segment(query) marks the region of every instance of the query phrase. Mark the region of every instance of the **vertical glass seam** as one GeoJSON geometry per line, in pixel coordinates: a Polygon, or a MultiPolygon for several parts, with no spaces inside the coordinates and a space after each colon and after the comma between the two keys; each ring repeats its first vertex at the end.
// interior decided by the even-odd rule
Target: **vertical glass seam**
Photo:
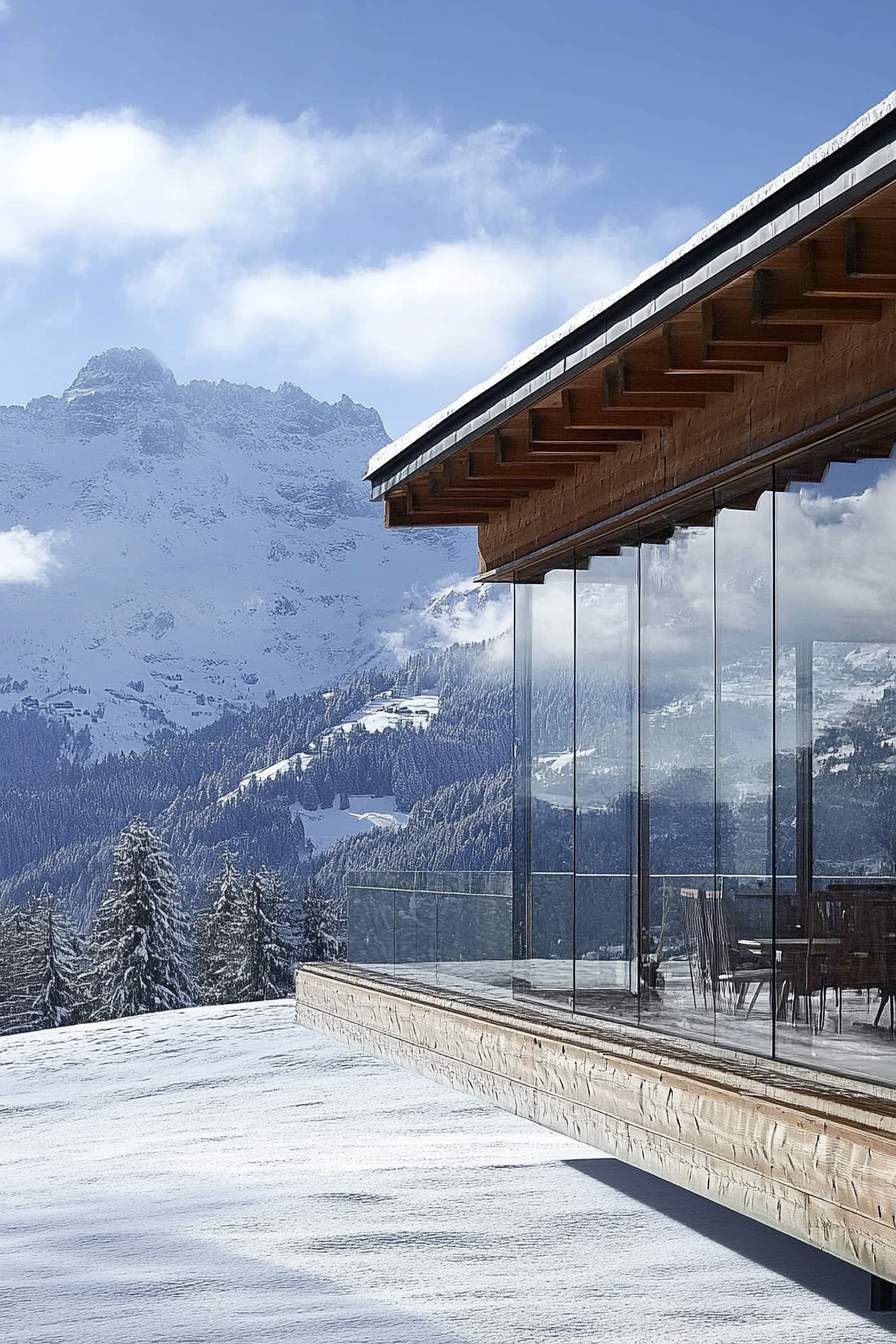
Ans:
{"type": "Polygon", "coordinates": [[[577,565],[577,554],[573,552],[572,617],[572,807],[571,900],[571,963],[572,1011],[577,1012],[577,976],[576,971],[577,933],[578,867],[578,625],[579,573],[577,565]]]}
{"type": "Polygon", "coordinates": [[[771,964],[772,968],[770,992],[771,1040],[771,1059],[777,1058],[777,1012],[778,996],[777,941],[778,912],[777,907],[778,875],[778,770],[777,736],[779,703],[778,684],[779,669],[778,646],[777,570],[777,503],[777,470],[773,469],[771,487],[771,566],[771,630],[772,684],[771,751],[770,852],[772,909],[771,932],[771,964]]]}

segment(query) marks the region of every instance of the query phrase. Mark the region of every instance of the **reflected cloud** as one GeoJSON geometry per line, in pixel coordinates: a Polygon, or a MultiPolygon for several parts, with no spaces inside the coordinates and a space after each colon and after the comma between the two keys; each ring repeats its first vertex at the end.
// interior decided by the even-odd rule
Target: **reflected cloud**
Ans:
{"type": "Polygon", "coordinates": [[[39,584],[47,582],[52,571],[61,565],[55,550],[67,540],[66,534],[54,531],[34,533],[21,526],[17,526],[0,533],[0,584],[39,584]]]}

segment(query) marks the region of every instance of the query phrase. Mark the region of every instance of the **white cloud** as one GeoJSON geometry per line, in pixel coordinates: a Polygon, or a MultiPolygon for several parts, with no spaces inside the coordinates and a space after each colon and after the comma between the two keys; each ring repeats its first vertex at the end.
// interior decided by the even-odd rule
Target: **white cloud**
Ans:
{"type": "Polygon", "coordinates": [[[43,272],[52,276],[53,314],[111,311],[123,326],[153,322],[156,335],[138,338],[204,353],[287,357],[312,370],[364,373],[391,380],[481,377],[583,305],[619,287],[699,222],[685,213],[661,216],[645,230],[598,222],[586,231],[562,232],[549,214],[564,194],[595,180],[596,171],[574,172],[559,158],[534,154],[529,128],[501,122],[456,136],[436,125],[403,121],[336,132],[308,112],[288,123],[237,108],[192,130],[175,129],[130,110],[31,119],[0,118],[0,315],[42,322],[43,272]],[[400,239],[400,251],[383,258],[382,238],[400,239]]]}
{"type": "MultiPolygon", "coordinates": [[[[233,351],[260,345],[291,345],[306,362],[315,365],[347,365],[386,375],[421,376],[449,368],[461,371],[484,370],[512,354],[534,325],[545,330],[588,302],[618,288],[656,255],[661,237],[681,236],[681,220],[665,219],[652,233],[608,227],[587,235],[557,235],[538,243],[517,238],[474,238],[432,245],[417,253],[395,257],[380,266],[358,267],[333,276],[280,263],[233,279],[199,326],[199,341],[208,348],[233,351]]],[[[143,297],[179,290],[186,276],[170,258],[144,284],[143,297]]]]}
{"type": "Polygon", "coordinates": [[[20,525],[0,533],[0,584],[29,584],[46,582],[51,571],[60,565],[55,553],[56,547],[66,540],[65,535],[52,531],[33,533],[20,525]]]}
{"type": "Polygon", "coordinates": [[[480,228],[493,213],[518,222],[526,216],[525,203],[534,196],[568,186],[576,179],[558,161],[541,167],[522,155],[526,129],[499,124],[456,138],[436,127],[409,123],[338,133],[325,128],[309,113],[288,124],[236,109],[189,133],[177,132],[128,110],[32,120],[0,119],[0,261],[34,260],[51,242],[101,249],[219,239],[237,240],[254,248],[307,226],[343,193],[373,181],[387,186],[400,183],[429,195],[440,208],[450,207],[480,228]]]}
{"type": "Polygon", "coordinates": [[[398,663],[424,650],[443,649],[451,645],[492,641],[495,666],[504,670],[510,656],[509,633],[512,627],[512,596],[509,588],[503,585],[481,585],[468,578],[452,575],[447,576],[406,613],[400,629],[382,633],[381,638],[384,646],[398,663]]]}
{"type": "Polygon", "coordinates": [[[10,17],[11,11],[11,6],[8,0],[0,0],[0,24],[10,17]]]}

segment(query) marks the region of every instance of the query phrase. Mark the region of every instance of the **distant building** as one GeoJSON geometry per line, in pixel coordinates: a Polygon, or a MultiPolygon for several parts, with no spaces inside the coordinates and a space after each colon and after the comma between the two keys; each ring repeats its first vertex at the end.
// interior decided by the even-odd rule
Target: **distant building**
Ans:
{"type": "Polygon", "coordinates": [[[896,463],[896,94],[610,299],[590,307],[449,408],[375,455],[368,476],[390,527],[477,525],[484,580],[512,584],[515,603],[515,798],[513,875],[355,874],[349,893],[348,967],[303,967],[296,978],[299,1019],[467,1089],[817,1245],[872,1272],[874,1305],[886,1307],[896,1264],[896,463]]]}

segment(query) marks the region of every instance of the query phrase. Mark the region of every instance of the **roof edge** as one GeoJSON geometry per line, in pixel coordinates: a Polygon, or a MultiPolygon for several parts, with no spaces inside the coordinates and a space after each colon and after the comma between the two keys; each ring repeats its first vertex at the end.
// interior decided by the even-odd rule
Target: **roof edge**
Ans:
{"type": "MultiPolygon", "coordinates": [[[[809,188],[813,179],[826,168],[848,178],[840,195],[865,194],[874,188],[866,177],[855,180],[838,160],[844,158],[860,164],[861,141],[887,129],[881,124],[893,119],[893,138],[896,142],[896,90],[834,137],[812,151],[790,168],[724,213],[620,290],[583,308],[565,323],[527,347],[488,378],[372,456],[365,476],[376,488],[383,473],[419,469],[421,462],[402,462],[412,453],[434,459],[458,447],[467,433],[478,435],[487,429],[488,413],[499,407],[503,416],[544,394],[548,384],[570,375],[565,360],[588,346],[597,345],[615,318],[617,326],[636,310],[639,298],[653,309],[654,322],[665,304],[650,301],[650,294],[663,279],[667,279],[666,292],[676,288],[674,272],[692,262],[691,279],[705,253],[716,243],[715,254],[721,253],[725,234],[754,223],[765,239],[767,252],[783,244],[780,231],[770,227],[799,187],[809,188]]],[[[749,269],[750,250],[736,249],[741,270],[749,269]]],[[[612,352],[608,341],[606,351],[595,350],[592,363],[612,352]]],[[[704,259],[703,272],[709,272],[710,257],[704,259]]],[[[624,339],[630,340],[635,332],[632,324],[624,339]]],[[[381,489],[391,488],[395,481],[382,482],[381,489]]],[[[892,169],[896,176],[896,158],[891,154],[892,169]]],[[[689,291],[686,301],[693,302],[696,295],[689,291]]],[[[815,209],[824,208],[820,194],[815,209]]]]}

